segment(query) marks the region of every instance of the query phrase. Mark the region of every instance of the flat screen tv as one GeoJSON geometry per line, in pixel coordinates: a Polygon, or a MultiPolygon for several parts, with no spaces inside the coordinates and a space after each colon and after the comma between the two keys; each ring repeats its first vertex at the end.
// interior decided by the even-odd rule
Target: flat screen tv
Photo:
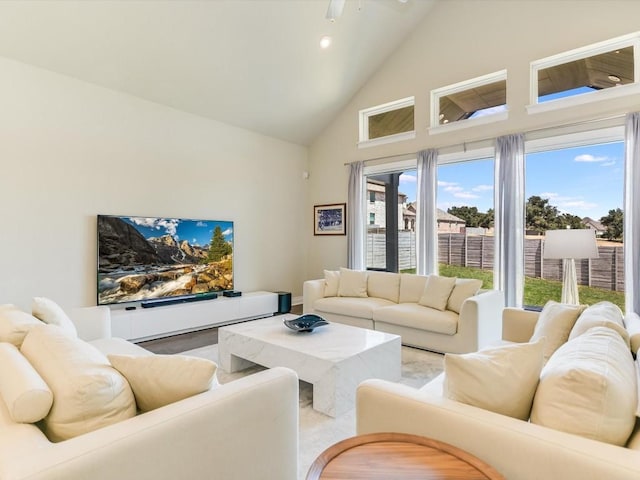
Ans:
{"type": "Polygon", "coordinates": [[[211,292],[233,290],[233,221],[98,215],[97,223],[98,256],[97,305],[104,305],[128,302],[163,301],[174,299],[212,296],[211,292]]]}

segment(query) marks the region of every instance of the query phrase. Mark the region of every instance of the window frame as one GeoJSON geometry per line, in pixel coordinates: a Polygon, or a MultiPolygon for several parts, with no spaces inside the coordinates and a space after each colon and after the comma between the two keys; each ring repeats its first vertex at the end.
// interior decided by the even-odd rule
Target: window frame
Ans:
{"type": "Polygon", "coordinates": [[[414,139],[416,135],[415,126],[415,97],[411,96],[383,104],[363,109],[359,111],[359,135],[358,148],[366,148],[405,140],[414,139]],[[414,109],[414,129],[410,131],[389,135],[372,139],[369,138],[369,117],[412,106],[414,109]]]}
{"type": "Polygon", "coordinates": [[[580,105],[632,95],[640,92],[640,31],[635,33],[615,38],[553,55],[530,63],[530,104],[526,106],[528,114],[534,114],[567,108],[580,105]],[[629,84],[581,94],[564,97],[539,103],[538,94],[539,90],[538,79],[538,72],[547,68],[572,62],[626,47],[633,47],[634,69],[634,82],[629,84]]]}
{"type": "Polygon", "coordinates": [[[505,91],[505,110],[501,112],[490,114],[475,118],[470,118],[445,124],[440,124],[440,99],[454,93],[459,93],[464,91],[498,82],[504,81],[507,88],[507,69],[498,71],[460,82],[435,89],[430,91],[430,126],[428,130],[429,134],[437,134],[470,127],[503,121],[508,119],[508,104],[505,91]]]}

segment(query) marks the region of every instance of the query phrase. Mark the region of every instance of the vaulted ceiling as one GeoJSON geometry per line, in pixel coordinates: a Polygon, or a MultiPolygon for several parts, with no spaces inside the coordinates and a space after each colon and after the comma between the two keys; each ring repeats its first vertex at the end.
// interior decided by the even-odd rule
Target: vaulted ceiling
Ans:
{"type": "Polygon", "coordinates": [[[426,15],[437,0],[347,0],[342,15],[334,22],[325,19],[329,0],[283,0],[137,1],[133,0],[111,1],[4,1],[0,2],[0,55],[195,114],[303,145],[310,143],[426,15]],[[322,51],[318,42],[324,34],[333,38],[331,47],[322,51]]]}

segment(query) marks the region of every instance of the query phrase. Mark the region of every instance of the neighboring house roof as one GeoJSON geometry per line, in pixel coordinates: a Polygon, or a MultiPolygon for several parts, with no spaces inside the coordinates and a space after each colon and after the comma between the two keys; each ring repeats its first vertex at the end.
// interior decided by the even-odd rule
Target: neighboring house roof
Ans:
{"type": "Polygon", "coordinates": [[[440,221],[466,224],[465,220],[462,219],[456,216],[444,211],[440,209],[437,209],[437,220],[440,221]]]}
{"type": "MultiPolygon", "coordinates": [[[[456,216],[446,212],[444,210],[437,208],[437,222],[445,222],[466,224],[466,221],[456,216]]],[[[410,216],[416,216],[416,209],[415,202],[410,202],[403,210],[403,215],[410,216]]]]}
{"type": "Polygon", "coordinates": [[[582,223],[587,226],[596,230],[602,232],[606,231],[606,227],[600,222],[589,217],[585,217],[582,219],[582,223]]]}

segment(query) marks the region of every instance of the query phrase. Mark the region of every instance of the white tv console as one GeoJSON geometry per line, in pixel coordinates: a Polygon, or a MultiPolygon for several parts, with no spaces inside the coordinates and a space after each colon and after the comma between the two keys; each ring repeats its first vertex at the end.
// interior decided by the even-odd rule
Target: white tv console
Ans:
{"type": "Polygon", "coordinates": [[[245,293],[238,297],[225,297],[221,295],[216,299],[182,303],[130,310],[111,308],[111,326],[113,336],[135,341],[145,340],[197,330],[220,325],[258,318],[272,315],[278,311],[278,295],[271,292],[258,291],[245,293]]]}

